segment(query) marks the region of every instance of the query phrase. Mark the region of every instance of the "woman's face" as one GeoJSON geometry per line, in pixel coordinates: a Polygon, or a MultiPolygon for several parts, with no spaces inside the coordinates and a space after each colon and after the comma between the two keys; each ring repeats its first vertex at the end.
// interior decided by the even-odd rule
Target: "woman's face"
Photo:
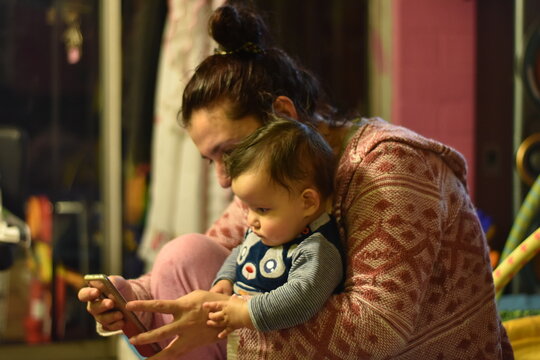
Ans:
{"type": "Polygon", "coordinates": [[[241,119],[233,120],[226,116],[225,105],[213,106],[215,107],[197,110],[192,113],[190,124],[187,130],[195,145],[197,147],[203,158],[213,163],[220,186],[224,188],[230,187],[231,183],[230,179],[226,173],[223,162],[223,155],[231,152],[239,142],[262,125],[254,116],[247,116],[241,119]]]}

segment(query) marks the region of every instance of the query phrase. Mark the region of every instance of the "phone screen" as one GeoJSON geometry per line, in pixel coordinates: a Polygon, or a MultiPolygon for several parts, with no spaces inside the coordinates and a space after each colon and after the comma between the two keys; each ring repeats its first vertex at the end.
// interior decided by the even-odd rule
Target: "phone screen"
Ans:
{"type": "MultiPolygon", "coordinates": [[[[115,308],[124,314],[125,324],[124,328],[122,330],[129,338],[140,333],[148,331],[144,325],[133,311],[128,311],[125,307],[126,301],[122,295],[106,275],[100,274],[91,274],[84,277],[85,280],[89,286],[99,289],[104,297],[111,299],[115,302],[116,307],[115,308]]],[[[142,356],[151,356],[162,350],[156,342],[151,344],[141,345],[136,345],[135,347],[142,356]]]]}

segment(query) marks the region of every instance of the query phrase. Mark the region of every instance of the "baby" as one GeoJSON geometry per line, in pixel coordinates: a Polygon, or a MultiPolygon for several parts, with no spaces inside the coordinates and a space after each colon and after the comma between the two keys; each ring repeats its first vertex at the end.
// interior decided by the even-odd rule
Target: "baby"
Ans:
{"type": "Polygon", "coordinates": [[[203,306],[209,310],[208,325],[225,328],[218,336],[222,339],[236,329],[243,327],[265,331],[284,329],[305,322],[318,312],[328,298],[342,282],[343,270],[338,229],[326,209],[330,204],[335,166],[335,158],[332,150],[319,133],[310,127],[297,121],[279,118],[260,128],[241,142],[224,161],[231,180],[233,193],[248,207],[247,223],[249,227],[242,243],[234,249],[219,271],[210,291],[233,295],[228,301],[207,302],[203,306]]]}

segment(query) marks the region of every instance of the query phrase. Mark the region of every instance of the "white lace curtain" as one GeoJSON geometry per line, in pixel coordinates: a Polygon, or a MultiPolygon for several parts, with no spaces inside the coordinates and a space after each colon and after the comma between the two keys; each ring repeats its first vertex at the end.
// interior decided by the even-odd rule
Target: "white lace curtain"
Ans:
{"type": "Polygon", "coordinates": [[[152,141],[150,197],[147,219],[139,254],[149,270],[157,252],[166,242],[179,235],[192,232],[203,232],[211,222],[217,218],[230,199],[230,192],[220,188],[214,176],[193,144],[186,131],[179,126],[177,118],[181,105],[181,99],[184,86],[196,67],[215,47],[207,33],[207,23],[212,10],[221,4],[223,0],[170,0],[162,41],[156,88],[153,137],[152,141]]]}

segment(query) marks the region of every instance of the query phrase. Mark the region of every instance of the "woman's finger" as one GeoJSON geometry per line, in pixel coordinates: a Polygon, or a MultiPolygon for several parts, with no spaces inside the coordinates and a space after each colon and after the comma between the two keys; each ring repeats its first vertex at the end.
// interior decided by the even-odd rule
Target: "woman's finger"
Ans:
{"type": "Polygon", "coordinates": [[[212,320],[207,320],[206,324],[209,326],[214,327],[221,328],[222,326],[223,325],[219,322],[212,320]]]}
{"type": "Polygon", "coordinates": [[[176,341],[176,339],[175,339],[165,348],[161,351],[155,355],[145,359],[148,360],[173,360],[177,358],[178,356],[182,355],[182,352],[181,352],[173,346],[176,341]]]}
{"type": "MultiPolygon", "coordinates": [[[[98,315],[95,315],[95,319],[104,326],[112,330],[112,325],[120,321],[124,320],[124,315],[119,311],[107,311],[109,312],[104,312],[98,315]]],[[[122,325],[120,328],[123,328],[123,323],[122,325]]]]}
{"type": "Polygon", "coordinates": [[[78,299],[83,302],[93,301],[100,297],[101,293],[98,289],[89,287],[85,287],[85,288],[80,289],[78,293],[78,299]]]}
{"type": "Polygon", "coordinates": [[[125,326],[126,324],[124,320],[122,319],[123,320],[116,321],[112,323],[105,325],[102,322],[102,326],[104,330],[109,331],[115,331],[122,330],[125,326]]]}
{"type": "Polygon", "coordinates": [[[133,301],[129,301],[126,305],[126,309],[130,311],[137,311],[156,312],[160,313],[173,314],[177,312],[182,309],[178,302],[174,300],[135,300],[133,301]]]}
{"type": "Polygon", "coordinates": [[[109,299],[103,299],[105,300],[91,301],[87,302],[87,311],[92,315],[95,317],[105,312],[112,310],[115,306],[115,304],[113,300],[109,299]]]}
{"type": "Polygon", "coordinates": [[[180,335],[181,331],[175,322],[173,322],[163,326],[134,336],[129,339],[133,345],[142,345],[157,342],[171,338],[177,335],[180,335]]]}

